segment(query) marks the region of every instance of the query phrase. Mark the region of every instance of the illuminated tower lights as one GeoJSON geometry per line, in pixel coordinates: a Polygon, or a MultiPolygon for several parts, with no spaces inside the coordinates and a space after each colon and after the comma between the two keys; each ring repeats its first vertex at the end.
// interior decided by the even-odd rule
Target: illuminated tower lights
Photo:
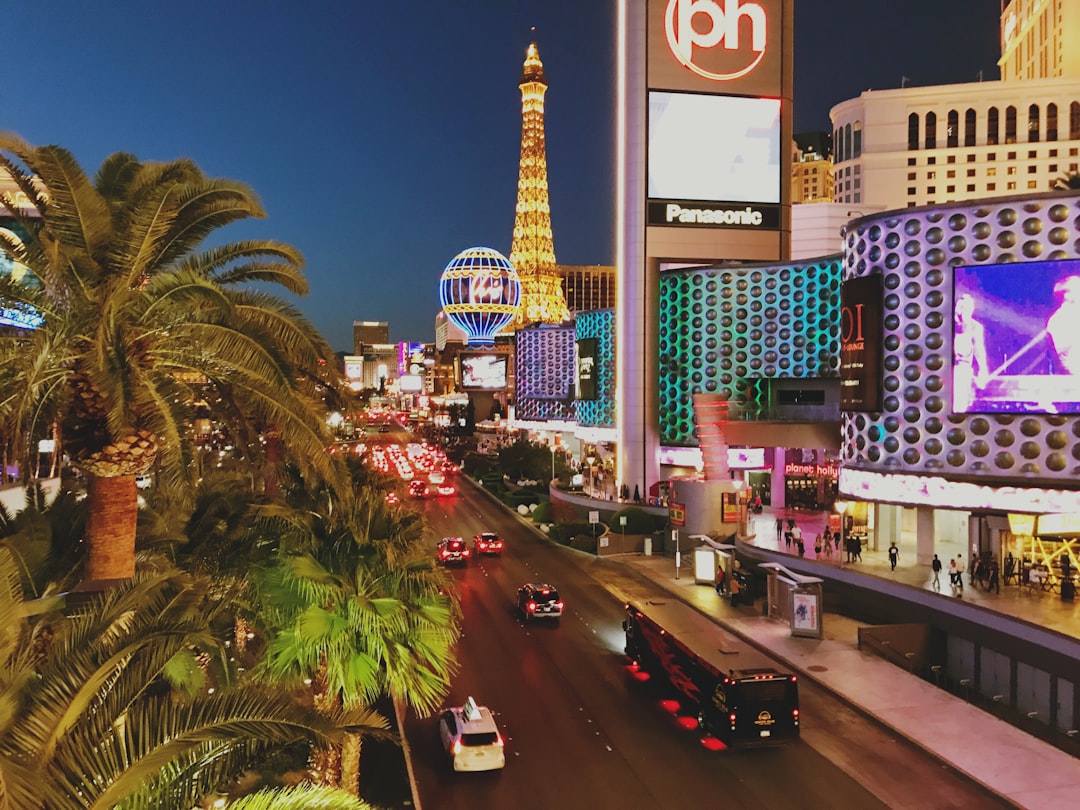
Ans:
{"type": "Polygon", "coordinates": [[[555,262],[548,190],[544,122],[544,98],[547,86],[536,44],[530,42],[524,64],[523,76],[519,84],[522,98],[522,135],[519,168],[518,194],[510,260],[521,280],[521,307],[514,324],[518,327],[539,323],[561,323],[569,319],[569,313],[563,296],[561,280],[555,262]]]}

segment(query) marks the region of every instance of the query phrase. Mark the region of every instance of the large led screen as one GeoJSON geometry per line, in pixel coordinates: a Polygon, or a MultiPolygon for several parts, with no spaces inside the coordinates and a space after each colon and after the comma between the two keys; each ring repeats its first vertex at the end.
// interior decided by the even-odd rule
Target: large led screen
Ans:
{"type": "Polygon", "coordinates": [[[655,199],[715,202],[780,203],[781,132],[779,99],[651,91],[649,95],[648,150],[648,198],[655,199]]]}
{"type": "Polygon", "coordinates": [[[878,273],[848,280],[841,284],[840,341],[840,408],[847,411],[879,412],[882,408],[882,276],[878,273]]]}
{"type": "Polygon", "coordinates": [[[954,274],[953,323],[953,412],[961,413],[1080,413],[1080,260],[1069,260],[955,267],[954,274]]]}
{"type": "Polygon", "coordinates": [[[507,388],[507,355],[479,354],[460,354],[461,382],[462,388],[466,390],[495,390],[507,388]]]}

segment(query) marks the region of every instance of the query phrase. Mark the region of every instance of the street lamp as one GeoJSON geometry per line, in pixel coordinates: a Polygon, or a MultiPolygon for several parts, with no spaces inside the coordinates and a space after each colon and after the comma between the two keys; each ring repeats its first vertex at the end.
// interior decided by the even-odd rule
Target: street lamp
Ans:
{"type": "Polygon", "coordinates": [[[590,453],[586,458],[589,470],[589,486],[591,494],[595,495],[594,477],[593,466],[596,459],[594,455],[590,453]]]}

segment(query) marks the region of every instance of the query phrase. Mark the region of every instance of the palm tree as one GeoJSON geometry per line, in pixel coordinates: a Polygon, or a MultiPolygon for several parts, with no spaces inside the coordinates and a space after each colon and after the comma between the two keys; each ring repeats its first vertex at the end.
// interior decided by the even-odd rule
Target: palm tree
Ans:
{"type": "MultiPolygon", "coordinates": [[[[389,507],[379,491],[372,489],[334,511],[296,511],[308,517],[281,532],[292,536],[294,552],[283,551],[274,562],[254,572],[260,616],[268,631],[266,656],[258,673],[273,683],[311,690],[313,703],[320,708],[370,706],[384,694],[424,716],[439,708],[458,665],[452,648],[459,635],[459,614],[444,572],[435,568],[424,542],[422,518],[389,507]],[[313,540],[305,549],[295,540],[306,532],[313,540]]],[[[348,736],[344,749],[312,762],[317,776],[357,794],[360,737],[348,736]]]]}
{"type": "Polygon", "coordinates": [[[382,734],[387,723],[375,713],[361,710],[330,716],[313,712],[282,695],[250,684],[235,689],[235,673],[229,673],[226,649],[214,630],[231,605],[233,585],[189,576],[154,558],[144,559],[134,579],[93,599],[74,616],[45,615],[33,621],[25,617],[34,608],[21,600],[17,562],[5,549],[0,549],[0,702],[7,708],[0,716],[0,808],[64,810],[71,808],[188,808],[260,757],[301,739],[326,744],[341,740],[344,729],[382,734]],[[199,681],[183,671],[201,674],[201,686],[189,697],[169,685],[177,681],[199,681]]]}
{"type": "Polygon", "coordinates": [[[105,160],[92,181],[67,151],[57,146],[31,147],[12,134],[0,134],[0,164],[32,202],[35,216],[25,216],[4,194],[0,197],[18,221],[18,229],[0,229],[0,249],[28,269],[23,279],[0,278],[0,297],[41,315],[39,328],[0,335],[0,364],[15,371],[0,377],[0,419],[30,435],[54,412],[59,413],[66,449],[88,480],[86,580],[122,580],[133,575],[137,503],[135,478],[157,462],[175,474],[189,469],[191,405],[212,388],[239,436],[251,424],[275,438],[308,473],[336,482],[340,471],[324,451],[329,438],[316,398],[331,350],[295,308],[265,292],[248,288],[251,282],[276,283],[295,295],[307,293],[300,255],[292,247],[272,241],[244,241],[203,249],[203,240],[229,223],[265,215],[252,189],[240,183],[206,177],[191,160],[144,164],[129,154],[115,153],[105,160]]]}
{"type": "Polygon", "coordinates": [[[1075,190],[1080,189],[1080,172],[1071,172],[1057,178],[1053,183],[1051,187],[1055,190],[1075,190]]]}

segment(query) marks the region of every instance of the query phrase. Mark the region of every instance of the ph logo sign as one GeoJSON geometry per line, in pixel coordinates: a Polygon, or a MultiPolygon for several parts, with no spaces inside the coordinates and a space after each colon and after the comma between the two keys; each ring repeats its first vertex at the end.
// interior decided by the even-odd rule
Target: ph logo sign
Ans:
{"type": "Polygon", "coordinates": [[[714,81],[729,81],[745,76],[755,69],[764,56],[767,45],[767,19],[765,9],[758,3],[735,0],[669,0],[664,16],[666,41],[671,52],[680,63],[701,77],[714,81]]]}

